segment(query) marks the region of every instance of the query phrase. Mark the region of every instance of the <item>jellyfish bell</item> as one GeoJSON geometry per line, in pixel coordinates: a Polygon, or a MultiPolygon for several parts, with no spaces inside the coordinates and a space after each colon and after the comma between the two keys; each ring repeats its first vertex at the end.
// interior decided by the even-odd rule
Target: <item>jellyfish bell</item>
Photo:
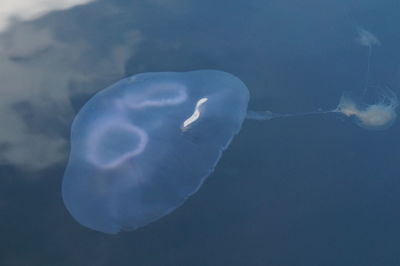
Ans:
{"type": "Polygon", "coordinates": [[[357,27],[357,36],[356,41],[361,45],[365,46],[370,47],[381,44],[380,40],[372,33],[369,31],[361,27],[357,27]]]}
{"type": "Polygon", "coordinates": [[[397,116],[396,109],[399,103],[397,95],[390,89],[386,89],[382,95],[380,100],[376,103],[372,104],[360,104],[358,103],[346,93],[343,94],[339,103],[337,107],[333,112],[338,112],[350,117],[355,117],[357,124],[362,127],[366,129],[375,130],[383,130],[388,128],[393,125],[395,121],[397,116]]]}
{"type": "Polygon", "coordinates": [[[208,176],[212,173],[222,154],[240,128],[246,115],[249,93],[247,87],[236,77],[225,72],[212,70],[197,71],[178,73],[169,72],[139,74],[122,80],[99,92],[86,103],[75,117],[71,131],[71,148],[69,160],[63,179],[62,190],[63,201],[70,214],[81,224],[89,228],[106,233],[114,234],[124,230],[132,230],[146,225],[168,214],[181,205],[190,196],[197,191],[208,176]]]}
{"type": "Polygon", "coordinates": [[[381,130],[389,128],[394,122],[397,116],[394,110],[391,106],[374,104],[375,105],[370,105],[362,112],[357,116],[359,125],[368,129],[381,130]]]}

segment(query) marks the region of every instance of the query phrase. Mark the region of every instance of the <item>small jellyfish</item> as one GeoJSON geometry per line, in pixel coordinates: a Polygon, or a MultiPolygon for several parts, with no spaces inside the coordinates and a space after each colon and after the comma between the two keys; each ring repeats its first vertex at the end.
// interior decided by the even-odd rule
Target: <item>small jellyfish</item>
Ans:
{"type": "Polygon", "coordinates": [[[381,44],[380,40],[373,34],[365,29],[361,27],[357,27],[357,33],[358,35],[356,39],[357,42],[362,45],[368,47],[367,66],[366,72],[365,75],[365,80],[363,92],[362,96],[365,96],[366,93],[369,85],[371,62],[372,51],[372,47],[381,44]]]}
{"type": "Polygon", "coordinates": [[[358,37],[357,35],[356,41],[360,44],[364,46],[370,47],[381,44],[380,40],[373,34],[365,29],[361,27],[357,27],[357,31],[358,37]]]}
{"type": "Polygon", "coordinates": [[[343,94],[337,107],[333,112],[338,112],[350,117],[355,117],[358,125],[364,128],[374,130],[381,130],[386,129],[392,125],[396,119],[397,115],[396,113],[396,109],[399,103],[397,95],[390,89],[386,89],[380,99],[377,103],[368,105],[364,104],[359,104],[352,99],[347,93],[343,94]]]}
{"type": "Polygon", "coordinates": [[[62,190],[63,201],[70,214],[80,223],[89,228],[106,233],[112,234],[141,227],[166,215],[181,205],[191,195],[197,191],[205,180],[213,171],[222,153],[239,130],[246,115],[249,93],[247,87],[235,76],[221,71],[209,70],[179,73],[151,73],[139,74],[122,80],[98,93],[85,104],[74,119],[71,131],[71,148],[69,160],[63,179],[62,190]]]}

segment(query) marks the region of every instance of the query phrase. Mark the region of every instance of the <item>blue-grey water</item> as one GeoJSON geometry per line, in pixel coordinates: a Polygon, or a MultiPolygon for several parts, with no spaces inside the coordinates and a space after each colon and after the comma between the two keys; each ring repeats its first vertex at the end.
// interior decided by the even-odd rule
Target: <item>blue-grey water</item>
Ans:
{"type": "Polygon", "coordinates": [[[373,47],[371,60],[370,85],[364,99],[367,103],[378,100],[382,88],[388,87],[400,94],[399,14],[400,6],[397,0],[340,0],[332,1],[310,0],[131,0],[81,0],[53,6],[33,0],[20,8],[8,1],[0,4],[0,240],[0,265],[9,266],[151,265],[172,266],[218,266],[222,265],[255,266],[353,266],[400,265],[400,124],[397,120],[392,127],[382,131],[370,131],[357,126],[352,119],[335,113],[259,121],[245,121],[240,132],[223,155],[216,169],[197,193],[188,199],[184,205],[169,215],[136,231],[109,235],[87,229],[76,222],[65,209],[61,196],[61,182],[68,158],[70,126],[74,115],[93,94],[122,78],[142,72],[217,69],[234,74],[246,84],[251,93],[250,110],[269,110],[279,113],[296,113],[334,109],[345,90],[359,96],[363,91],[367,62],[368,48],[357,43],[357,28],[362,27],[377,36],[382,44],[373,47]]]}

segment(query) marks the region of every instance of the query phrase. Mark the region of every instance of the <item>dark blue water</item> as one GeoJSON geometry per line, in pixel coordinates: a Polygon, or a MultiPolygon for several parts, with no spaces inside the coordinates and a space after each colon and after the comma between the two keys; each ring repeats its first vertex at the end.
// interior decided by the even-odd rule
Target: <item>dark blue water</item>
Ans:
{"type": "Polygon", "coordinates": [[[379,88],[387,86],[400,93],[400,38],[398,32],[400,22],[398,1],[358,0],[323,1],[319,0],[263,0],[255,1],[233,0],[186,0],[106,1],[98,0],[65,10],[56,10],[21,21],[12,21],[0,30],[0,123],[0,265],[64,266],[77,265],[120,265],[205,266],[212,265],[331,266],[400,265],[400,165],[399,123],[384,131],[369,131],[359,127],[350,119],[334,114],[279,119],[268,121],[246,121],[214,172],[199,191],[175,212],[137,231],[111,236],[89,230],[76,223],[63,206],[60,187],[69,149],[69,132],[72,119],[81,106],[97,91],[124,77],[143,72],[158,71],[186,71],[200,69],[219,69],[234,74],[247,85],[251,93],[250,108],[285,113],[297,113],[335,108],[343,91],[361,94],[364,84],[368,49],[356,42],[356,28],[360,26],[375,34],[383,44],[372,48],[370,85],[365,100],[371,102],[379,97],[379,88]]]}

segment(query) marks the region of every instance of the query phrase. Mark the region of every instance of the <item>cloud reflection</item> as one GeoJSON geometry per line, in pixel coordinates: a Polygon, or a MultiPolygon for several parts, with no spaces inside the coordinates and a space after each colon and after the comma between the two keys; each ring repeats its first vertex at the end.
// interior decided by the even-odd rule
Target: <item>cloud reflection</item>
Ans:
{"type": "Polygon", "coordinates": [[[22,1],[8,0],[2,0],[0,3],[0,31],[6,30],[13,22],[18,21],[27,21],[35,19],[47,14],[52,11],[69,9],[76,6],[81,5],[87,4],[95,0],[59,0],[55,1],[41,0],[26,0],[22,1]]]}
{"type": "MultiPolygon", "coordinates": [[[[129,29],[122,32],[117,32],[119,40],[106,42],[97,45],[95,37],[85,35],[85,32],[74,32],[73,38],[68,39],[60,34],[59,30],[55,25],[72,23],[61,16],[56,18],[54,25],[50,23],[23,23],[15,22],[12,27],[7,28],[10,24],[11,16],[23,20],[33,19],[54,10],[66,9],[73,6],[92,2],[87,0],[61,1],[50,5],[47,1],[24,1],[26,6],[8,0],[0,4],[0,9],[5,8],[4,14],[0,15],[0,30],[4,30],[0,36],[0,122],[2,126],[0,133],[0,164],[10,164],[25,170],[38,170],[48,167],[65,159],[67,154],[67,142],[70,123],[78,108],[73,106],[73,99],[88,95],[120,78],[125,73],[125,63],[133,54],[142,37],[139,31],[129,29]]],[[[97,19],[101,21],[103,14],[99,14],[97,19]]],[[[74,22],[79,25],[79,21],[74,22]]]]}

